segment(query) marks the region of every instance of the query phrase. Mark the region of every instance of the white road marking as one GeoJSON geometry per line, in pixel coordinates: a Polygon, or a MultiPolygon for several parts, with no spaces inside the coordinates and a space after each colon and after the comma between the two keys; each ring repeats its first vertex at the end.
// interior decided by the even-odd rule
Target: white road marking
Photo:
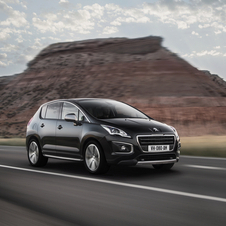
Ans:
{"type": "Polygon", "coordinates": [[[184,192],[173,190],[159,188],[133,184],[119,182],[106,180],[101,179],[93,178],[78,176],[64,174],[51,172],[43,171],[36,170],[23,168],[10,166],[4,165],[0,165],[0,167],[5,168],[16,170],[25,171],[29,172],[42,174],[51,175],[69,178],[77,179],[102,183],[115,185],[133,188],[141,189],[146,190],[159,192],[177,195],[194,198],[196,198],[214,201],[222,202],[226,203],[226,198],[222,198],[213,196],[202,195],[193,193],[184,192]]]}
{"type": "Polygon", "coordinates": [[[180,155],[180,158],[194,158],[201,159],[216,160],[222,160],[226,161],[226,158],[222,157],[211,157],[197,156],[192,156],[184,155],[180,155]]]}
{"type": "Polygon", "coordinates": [[[182,165],[184,166],[194,168],[206,169],[215,170],[226,170],[226,168],[218,167],[207,166],[197,165],[191,165],[185,164],[187,165],[182,165]]]}

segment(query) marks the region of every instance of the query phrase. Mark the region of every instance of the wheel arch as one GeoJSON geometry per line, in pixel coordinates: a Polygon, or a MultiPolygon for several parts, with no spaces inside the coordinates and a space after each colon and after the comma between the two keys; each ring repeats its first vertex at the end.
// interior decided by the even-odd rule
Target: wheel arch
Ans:
{"type": "Polygon", "coordinates": [[[94,141],[98,143],[102,149],[104,155],[105,157],[105,154],[103,148],[103,147],[99,141],[99,140],[93,137],[90,137],[86,139],[82,144],[81,148],[82,156],[84,157],[85,148],[88,142],[89,144],[90,141],[94,141]]]}
{"type": "Polygon", "coordinates": [[[42,149],[39,136],[35,134],[32,135],[31,134],[28,138],[27,136],[26,143],[27,151],[28,149],[29,144],[32,139],[36,140],[41,149],[42,151],[42,149]]]}

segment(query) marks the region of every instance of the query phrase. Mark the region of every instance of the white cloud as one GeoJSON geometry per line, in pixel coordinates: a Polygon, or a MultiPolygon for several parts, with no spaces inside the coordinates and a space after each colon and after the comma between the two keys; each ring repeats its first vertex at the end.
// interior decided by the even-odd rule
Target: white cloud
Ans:
{"type": "Polygon", "coordinates": [[[7,28],[3,29],[0,31],[0,41],[2,41],[10,38],[10,36],[11,38],[10,33],[12,33],[11,29],[7,28]]]}
{"type": "Polygon", "coordinates": [[[213,32],[217,35],[222,33],[222,31],[218,30],[219,31],[215,31],[213,32]]]}
{"type": "Polygon", "coordinates": [[[15,45],[9,44],[5,44],[4,46],[0,48],[1,51],[6,52],[14,52],[18,50],[19,48],[20,47],[15,45]]]}
{"type": "Polygon", "coordinates": [[[92,17],[96,18],[101,19],[101,18],[103,15],[104,11],[104,7],[96,3],[90,6],[84,6],[84,10],[88,10],[90,13],[92,17]]]}
{"type": "Polygon", "coordinates": [[[24,8],[27,9],[27,7],[25,1],[13,0],[4,0],[5,3],[15,4],[19,4],[20,5],[24,8]]]}
{"type": "Polygon", "coordinates": [[[207,28],[212,26],[209,24],[202,24],[204,25],[200,24],[197,26],[201,29],[207,28]]]}
{"type": "Polygon", "coordinates": [[[182,21],[178,21],[176,22],[177,24],[179,29],[187,29],[189,26],[186,22],[182,21]]]}
{"type": "Polygon", "coordinates": [[[139,8],[123,9],[116,5],[112,4],[106,4],[105,7],[105,9],[110,16],[111,18],[117,17],[112,21],[109,23],[114,26],[119,26],[123,23],[144,23],[151,22],[150,18],[144,14],[143,10],[139,8]]]}
{"type": "MultiPolygon", "coordinates": [[[[0,60],[0,67],[3,67],[4,68],[8,66],[13,62],[11,61],[9,61],[5,62],[1,61],[1,57],[0,60]]],[[[4,58],[3,60],[5,60],[4,58]]]]}
{"type": "Polygon", "coordinates": [[[151,22],[149,18],[145,16],[140,17],[136,17],[136,18],[131,16],[129,17],[119,17],[115,19],[115,20],[110,23],[111,25],[115,26],[119,26],[123,23],[144,23],[151,22]]]}
{"type": "Polygon", "coordinates": [[[199,35],[197,32],[193,31],[192,30],[192,35],[200,36],[199,35]]]}
{"type": "Polygon", "coordinates": [[[204,51],[196,53],[197,56],[201,56],[208,55],[216,56],[222,54],[222,53],[215,51],[217,50],[212,50],[210,51],[204,51]]]}
{"type": "Polygon", "coordinates": [[[153,3],[144,3],[142,11],[147,15],[156,17],[160,21],[163,23],[170,23],[178,26],[179,29],[188,29],[191,25],[195,24],[199,26],[199,28],[203,29],[209,27],[215,28],[218,32],[221,31],[226,32],[225,20],[226,16],[226,4],[222,4],[222,1],[208,1],[208,2],[200,0],[186,1],[173,1],[163,0],[161,1],[157,1],[153,3]]]}
{"type": "Polygon", "coordinates": [[[23,35],[19,35],[17,39],[16,37],[16,40],[18,43],[22,43],[24,40],[25,39],[21,36],[23,35]]]}
{"type": "Polygon", "coordinates": [[[117,33],[118,32],[118,28],[116,27],[110,26],[108,26],[103,29],[103,34],[110,34],[117,33]]]}
{"type": "Polygon", "coordinates": [[[1,60],[0,63],[0,67],[4,67],[9,66],[7,64],[2,62],[1,60]]]}
{"type": "MultiPolygon", "coordinates": [[[[184,57],[191,58],[196,57],[200,57],[209,55],[210,56],[226,56],[226,54],[223,53],[216,50],[208,50],[210,51],[206,50],[204,50],[199,52],[193,51],[193,52],[189,54],[185,54],[181,56],[184,57]]],[[[214,47],[216,48],[214,49],[220,49],[218,48],[214,47]]]]}
{"type": "Polygon", "coordinates": [[[60,0],[59,3],[60,4],[69,3],[69,1],[67,0],[60,0]]]}
{"type": "MultiPolygon", "coordinates": [[[[59,38],[54,37],[51,36],[49,37],[48,38],[55,41],[61,41],[61,39],[59,38]]],[[[71,35],[71,34],[70,33],[70,35],[71,35]]]]}
{"type": "Polygon", "coordinates": [[[7,58],[7,54],[5,53],[0,53],[0,60],[3,60],[7,58]]]}
{"type": "Polygon", "coordinates": [[[120,14],[123,12],[123,9],[117,5],[116,5],[112,3],[108,4],[107,5],[106,3],[105,8],[109,14],[112,13],[115,15],[120,14]]]}
{"type": "Polygon", "coordinates": [[[27,26],[29,24],[27,20],[26,19],[26,14],[23,12],[17,11],[19,10],[14,10],[12,7],[7,5],[4,1],[0,0],[0,11],[2,11],[2,13],[6,14],[8,18],[4,21],[2,21],[1,20],[0,25],[4,26],[8,26],[12,25],[16,27],[27,26]]]}
{"type": "Polygon", "coordinates": [[[94,4],[94,8],[84,7],[83,8],[83,9],[67,11],[58,11],[58,12],[54,14],[55,13],[42,14],[41,16],[35,15],[32,19],[33,25],[42,33],[51,32],[55,34],[58,32],[71,31],[77,32],[82,34],[86,34],[90,32],[90,30],[94,29],[95,23],[93,19],[100,16],[96,14],[101,10],[98,6],[94,4]],[[91,10],[91,12],[88,11],[91,10]]]}
{"type": "Polygon", "coordinates": [[[6,53],[0,53],[0,67],[6,67],[13,62],[9,61],[8,61],[7,57],[8,57],[6,53]]]}
{"type": "Polygon", "coordinates": [[[27,9],[27,7],[25,3],[26,2],[21,1],[23,2],[20,2],[21,6],[26,9],[27,9]]]}
{"type": "Polygon", "coordinates": [[[120,20],[121,22],[121,17],[118,18],[110,23],[111,25],[116,26],[120,26],[121,24],[120,20]]]}
{"type": "Polygon", "coordinates": [[[71,3],[67,0],[60,0],[59,3],[60,5],[66,8],[70,7],[71,3]]]}

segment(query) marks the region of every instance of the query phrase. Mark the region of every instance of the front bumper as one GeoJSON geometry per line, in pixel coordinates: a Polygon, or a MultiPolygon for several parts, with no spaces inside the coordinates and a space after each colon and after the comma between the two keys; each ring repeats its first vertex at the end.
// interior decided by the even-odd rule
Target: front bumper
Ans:
{"type": "Polygon", "coordinates": [[[130,139],[117,136],[109,136],[111,135],[104,137],[101,142],[102,147],[103,147],[106,159],[108,163],[108,164],[115,165],[117,164],[122,165],[133,165],[146,163],[155,164],[164,164],[175,163],[179,161],[180,149],[181,145],[180,141],[175,138],[175,142],[172,150],[168,151],[163,151],[159,152],[157,151],[153,152],[143,151],[137,139],[137,137],[130,139]]]}

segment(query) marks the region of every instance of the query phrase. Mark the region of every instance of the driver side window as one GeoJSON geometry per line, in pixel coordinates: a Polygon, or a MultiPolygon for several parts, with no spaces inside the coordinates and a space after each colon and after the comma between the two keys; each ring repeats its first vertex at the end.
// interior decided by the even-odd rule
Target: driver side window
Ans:
{"type": "Polygon", "coordinates": [[[74,113],[78,119],[78,108],[71,104],[65,102],[64,101],[63,106],[62,112],[61,119],[63,119],[66,117],[64,116],[70,113],[74,113]]]}

